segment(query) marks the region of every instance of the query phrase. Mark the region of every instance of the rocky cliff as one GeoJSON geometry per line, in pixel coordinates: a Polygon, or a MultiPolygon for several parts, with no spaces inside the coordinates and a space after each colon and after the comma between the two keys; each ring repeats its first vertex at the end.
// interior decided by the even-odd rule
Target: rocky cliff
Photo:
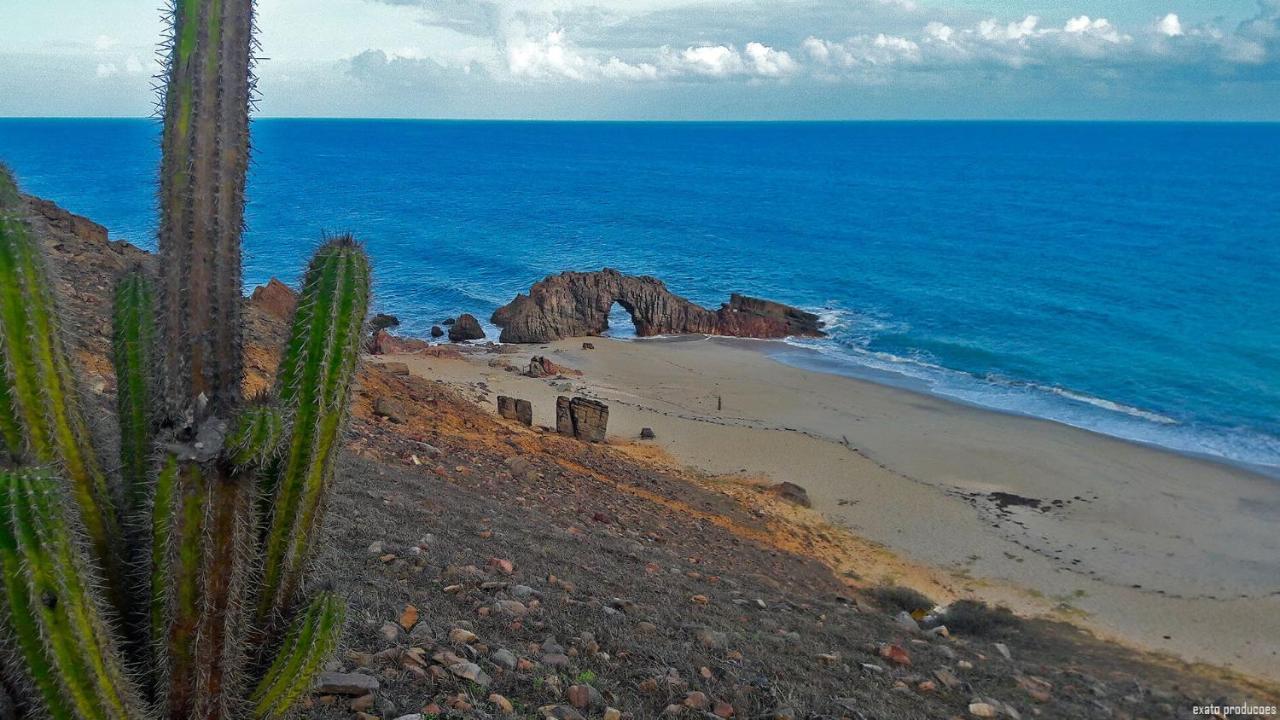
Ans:
{"type": "Polygon", "coordinates": [[[735,294],[716,311],[709,310],[673,293],[658,279],[646,276],[628,276],[612,268],[595,272],[567,272],[548,277],[532,286],[528,295],[520,294],[509,304],[495,311],[491,321],[502,328],[501,342],[537,343],[572,337],[598,335],[608,329],[608,315],[614,303],[621,305],[630,315],[638,335],[643,337],[665,334],[702,334],[760,338],[779,338],[791,336],[823,336],[822,325],[816,315],[779,303],[735,294]]]}

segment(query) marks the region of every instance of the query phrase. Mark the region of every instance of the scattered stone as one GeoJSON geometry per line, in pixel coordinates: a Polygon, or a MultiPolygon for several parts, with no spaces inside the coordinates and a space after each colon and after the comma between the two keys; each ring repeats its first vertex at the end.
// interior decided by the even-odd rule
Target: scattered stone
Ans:
{"type": "Polygon", "coordinates": [[[514,714],[514,708],[512,704],[508,699],[498,693],[493,693],[488,696],[488,701],[493,704],[499,713],[505,715],[509,715],[514,714]]]}
{"type": "Polygon", "coordinates": [[[453,628],[449,634],[449,643],[456,645],[466,645],[474,643],[478,640],[477,636],[471,631],[461,628],[453,628]]]}
{"type": "Polygon", "coordinates": [[[397,399],[388,397],[379,397],[375,399],[373,408],[374,414],[380,417],[384,417],[396,423],[403,423],[405,418],[406,409],[404,403],[397,399]]]}
{"type": "Polygon", "coordinates": [[[581,371],[559,365],[544,356],[535,356],[531,358],[528,368],[525,373],[528,377],[535,378],[541,378],[563,376],[567,375],[574,376],[582,376],[581,371]]]}
{"type": "Polygon", "coordinates": [[[545,666],[556,668],[568,667],[570,660],[567,655],[560,653],[549,653],[543,655],[541,661],[545,666]]]}
{"type": "Polygon", "coordinates": [[[350,711],[357,712],[367,711],[373,708],[375,703],[375,696],[370,693],[358,697],[350,703],[350,711]]]}
{"type": "Polygon", "coordinates": [[[586,710],[603,706],[604,702],[602,695],[593,687],[588,684],[577,684],[568,688],[566,696],[572,706],[580,710],[586,710]]]}
{"type": "Polygon", "coordinates": [[[487,687],[491,682],[491,678],[475,663],[465,661],[450,665],[448,669],[454,675],[476,683],[482,687],[487,687]]]}
{"type": "Polygon", "coordinates": [[[615,708],[609,707],[605,709],[603,716],[603,720],[621,720],[622,716],[621,711],[615,708]]]}
{"type": "Polygon", "coordinates": [[[939,625],[928,630],[927,634],[934,637],[950,638],[950,633],[946,625],[939,625]]]}
{"type": "Polygon", "coordinates": [[[984,702],[975,702],[968,705],[968,711],[972,716],[982,718],[994,718],[998,716],[998,711],[995,706],[984,702]]]}
{"type": "Polygon", "coordinates": [[[384,638],[388,642],[394,643],[398,640],[402,631],[401,626],[393,622],[385,622],[380,629],[380,633],[384,638]]]}
{"type": "Polygon", "coordinates": [[[384,543],[381,541],[374,541],[368,548],[368,553],[375,555],[380,555],[384,553],[384,543]]]}
{"type": "Polygon", "coordinates": [[[691,601],[695,604],[700,605],[708,605],[710,601],[706,595],[698,594],[691,597],[691,601]]]}
{"type": "Polygon", "coordinates": [[[514,573],[514,565],[511,560],[500,558],[492,558],[487,562],[487,566],[500,572],[505,575],[510,575],[514,573]]]}
{"type": "Polygon", "coordinates": [[[410,375],[410,370],[407,364],[402,362],[386,362],[381,364],[381,367],[386,371],[393,375],[400,376],[406,376],[410,375]]]}
{"type": "Polygon", "coordinates": [[[595,345],[590,342],[582,342],[582,350],[595,350],[595,345]]]}
{"type": "Polygon", "coordinates": [[[527,607],[521,602],[514,600],[499,600],[494,603],[493,608],[494,612],[498,614],[517,618],[524,617],[528,612],[527,607]]]}
{"type": "Polygon", "coordinates": [[[799,506],[808,508],[813,507],[805,489],[799,485],[789,482],[783,482],[771,486],[765,491],[776,496],[783,500],[799,506]]]}
{"type": "Polygon", "coordinates": [[[1012,660],[1011,654],[1010,650],[1006,644],[1001,642],[997,642],[993,645],[999,653],[1007,660],[1012,660]]]}
{"type": "Polygon", "coordinates": [[[916,620],[907,611],[901,611],[895,616],[895,621],[899,627],[912,633],[918,633],[922,630],[916,620]]]}
{"type": "Polygon", "coordinates": [[[407,631],[412,631],[417,624],[420,616],[419,610],[413,604],[406,604],[401,614],[399,622],[401,627],[407,631]]]}
{"type": "Polygon", "coordinates": [[[379,683],[377,679],[371,676],[359,673],[324,672],[319,675],[314,693],[321,695],[342,695],[356,697],[376,692],[379,688],[379,683]]]}
{"type": "Polygon", "coordinates": [[[911,666],[911,661],[910,656],[906,650],[900,646],[895,644],[885,644],[880,647],[879,652],[881,657],[895,664],[903,666],[911,666]]]}
{"type": "Polygon", "coordinates": [[[832,665],[838,664],[841,658],[840,653],[824,653],[816,656],[819,661],[825,664],[832,665]]]}
{"type": "Polygon", "coordinates": [[[699,710],[705,709],[709,703],[708,697],[703,693],[699,691],[694,691],[687,694],[682,703],[688,707],[699,710]]]}
{"type": "Polygon", "coordinates": [[[472,340],[485,339],[485,334],[478,321],[473,315],[463,313],[458,317],[447,333],[451,342],[462,342],[472,340]]]}
{"type": "Polygon", "coordinates": [[[1048,703],[1051,699],[1052,684],[1041,678],[1033,676],[1016,676],[1016,680],[1019,686],[1034,700],[1039,703],[1048,703]]]}
{"type": "Polygon", "coordinates": [[[956,689],[962,685],[962,681],[952,673],[949,669],[943,668],[938,668],[933,671],[933,676],[948,689],[956,689]]]}
{"type": "Polygon", "coordinates": [[[713,708],[713,714],[719,718],[728,719],[734,717],[735,713],[734,708],[729,703],[722,701],[716,701],[713,708]]]}
{"type": "Polygon", "coordinates": [[[726,633],[720,631],[716,631],[706,627],[697,627],[694,633],[695,637],[701,646],[705,648],[714,650],[723,649],[727,646],[728,641],[726,633]]]}
{"type": "Polygon", "coordinates": [[[656,438],[656,435],[651,427],[643,427],[640,432],[640,438],[646,440],[652,440],[656,438]]]}
{"type": "Polygon", "coordinates": [[[490,659],[494,664],[509,670],[514,670],[517,666],[517,659],[513,653],[506,649],[500,648],[492,653],[490,659]]]}

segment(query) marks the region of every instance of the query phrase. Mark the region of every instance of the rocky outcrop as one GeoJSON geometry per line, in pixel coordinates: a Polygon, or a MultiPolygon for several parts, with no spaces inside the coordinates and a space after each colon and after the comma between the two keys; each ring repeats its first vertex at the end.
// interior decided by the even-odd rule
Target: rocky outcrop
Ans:
{"type": "Polygon", "coordinates": [[[505,419],[515,420],[527,426],[533,426],[533,413],[531,401],[513,398],[508,396],[497,396],[498,414],[505,419]]]}
{"type": "Polygon", "coordinates": [[[297,295],[292,289],[276,278],[272,277],[266,285],[255,288],[251,294],[250,302],[261,309],[264,313],[281,320],[291,320],[297,305],[297,295]]]}
{"type": "Polygon", "coordinates": [[[548,277],[532,286],[528,295],[520,294],[509,304],[494,312],[491,321],[502,328],[501,342],[540,343],[571,337],[598,335],[608,329],[608,315],[614,303],[621,305],[630,315],[638,335],[643,337],[666,334],[702,334],[760,338],[779,338],[791,336],[823,336],[822,325],[817,316],[783,304],[736,294],[716,311],[709,310],[670,292],[660,280],[646,276],[627,276],[611,268],[595,272],[567,272],[548,277]]]}
{"type": "Polygon", "coordinates": [[[477,319],[473,315],[467,314],[461,314],[449,328],[448,335],[450,341],[455,342],[483,339],[485,334],[477,319]]]}
{"type": "Polygon", "coordinates": [[[525,373],[528,377],[535,378],[540,378],[570,376],[581,376],[582,372],[574,369],[559,365],[544,356],[535,356],[531,358],[529,366],[525,373]]]}
{"type": "Polygon", "coordinates": [[[556,428],[558,433],[572,436],[585,442],[598,443],[604,442],[606,437],[609,409],[604,403],[579,397],[571,398],[560,395],[557,399],[556,416],[556,428]]]}

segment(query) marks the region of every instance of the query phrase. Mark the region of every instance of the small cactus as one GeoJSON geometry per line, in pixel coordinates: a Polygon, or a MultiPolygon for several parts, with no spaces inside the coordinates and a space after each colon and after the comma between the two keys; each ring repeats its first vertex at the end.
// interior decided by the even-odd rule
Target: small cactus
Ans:
{"type": "Polygon", "coordinates": [[[70,358],[62,344],[53,287],[23,213],[26,207],[11,177],[0,165],[0,610],[0,669],[29,717],[81,720],[214,720],[283,718],[306,692],[340,640],[345,616],[344,600],[331,592],[300,598],[331,486],[370,295],[369,260],[350,236],[324,243],[310,265],[273,394],[245,404],[242,399],[240,242],[248,151],[248,108],[252,92],[253,0],[172,0],[173,37],[165,86],[160,193],[160,270],[155,290],[141,268],[124,275],[114,291],[112,345],[120,434],[119,475],[105,473],[79,408],[70,358]]]}

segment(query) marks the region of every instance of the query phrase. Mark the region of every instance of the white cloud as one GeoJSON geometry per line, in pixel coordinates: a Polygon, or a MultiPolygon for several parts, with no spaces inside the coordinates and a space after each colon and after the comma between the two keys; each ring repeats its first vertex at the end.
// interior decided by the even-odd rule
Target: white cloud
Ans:
{"type": "Polygon", "coordinates": [[[715,45],[713,46],[690,47],[679,54],[678,59],[678,68],[694,74],[716,78],[727,77],[742,72],[744,65],[742,58],[736,50],[726,45],[715,45]]]}
{"type": "Polygon", "coordinates": [[[1174,13],[1169,13],[1157,22],[1157,31],[1168,37],[1176,37],[1184,34],[1179,16],[1174,13]]]}
{"type": "Polygon", "coordinates": [[[119,67],[113,63],[98,63],[96,67],[96,76],[99,78],[108,78],[119,74],[119,67]]]}
{"type": "Polygon", "coordinates": [[[111,50],[119,44],[119,40],[113,37],[106,35],[100,35],[95,38],[93,45],[94,49],[98,52],[105,52],[111,50]]]}

